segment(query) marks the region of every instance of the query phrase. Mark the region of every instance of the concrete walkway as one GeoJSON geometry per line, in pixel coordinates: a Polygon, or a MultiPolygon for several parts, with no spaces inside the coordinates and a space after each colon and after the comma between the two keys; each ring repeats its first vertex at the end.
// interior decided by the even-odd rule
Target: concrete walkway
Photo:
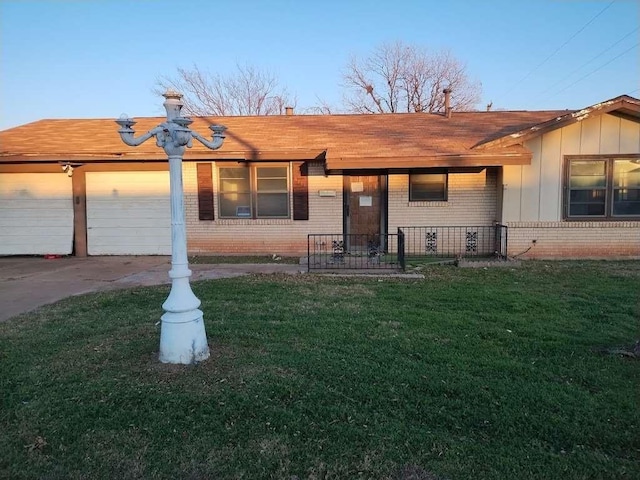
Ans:
{"type": "MultiPolygon", "coordinates": [[[[110,256],[85,258],[67,257],[52,259],[45,259],[41,257],[0,257],[0,321],[4,321],[12,317],[60,300],[67,297],[86,293],[142,286],[169,284],[170,257],[162,256],[110,256]]],[[[254,273],[286,273],[293,274],[307,271],[305,266],[286,264],[196,264],[190,266],[193,281],[206,279],[229,278],[254,273]]]]}

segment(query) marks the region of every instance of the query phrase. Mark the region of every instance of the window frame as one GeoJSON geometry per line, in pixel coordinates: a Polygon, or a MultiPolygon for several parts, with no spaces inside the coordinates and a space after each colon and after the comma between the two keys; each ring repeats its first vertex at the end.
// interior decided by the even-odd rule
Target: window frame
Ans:
{"type": "MultiPolygon", "coordinates": [[[[218,218],[226,220],[263,220],[268,219],[287,220],[292,218],[291,196],[292,180],[292,171],[290,162],[248,163],[242,164],[234,163],[216,162],[217,182],[218,218]],[[286,206],[287,212],[286,216],[268,216],[266,215],[258,216],[258,197],[260,193],[258,189],[258,168],[281,168],[286,169],[286,193],[284,189],[277,192],[273,191],[261,192],[264,194],[286,194],[286,206]],[[249,195],[250,210],[250,214],[246,216],[238,216],[237,211],[235,216],[225,215],[222,208],[222,199],[225,194],[230,193],[224,191],[222,187],[222,181],[221,170],[230,168],[237,169],[247,169],[248,175],[249,190],[241,193],[249,195]]],[[[284,177],[272,177],[281,179],[284,177]]]]}
{"type": "Polygon", "coordinates": [[[640,160],[640,155],[636,154],[610,154],[608,155],[565,155],[564,160],[563,193],[563,219],[567,221],[595,222],[602,221],[635,221],[640,220],[640,214],[622,215],[616,215],[613,213],[614,205],[614,193],[616,189],[614,182],[614,168],[616,160],[640,160]],[[571,167],[572,163],[578,161],[605,162],[605,185],[604,189],[605,194],[604,211],[604,215],[571,215],[570,211],[571,207],[571,167]]]}
{"type": "Polygon", "coordinates": [[[408,196],[409,202],[415,203],[424,202],[448,202],[448,186],[449,174],[448,170],[444,169],[430,169],[428,170],[424,170],[410,171],[408,175],[408,196]],[[444,175],[443,195],[442,198],[434,199],[413,199],[413,187],[414,183],[411,178],[417,175],[444,175]]]}
{"type": "Polygon", "coordinates": [[[266,219],[270,218],[283,219],[291,219],[291,171],[289,163],[285,165],[269,165],[262,164],[254,165],[252,172],[255,172],[255,176],[251,180],[252,207],[256,213],[254,215],[256,219],[266,219]],[[277,195],[279,196],[286,195],[286,215],[258,215],[261,205],[261,201],[260,197],[265,195],[270,196],[277,195]],[[284,176],[273,176],[259,177],[257,171],[262,168],[266,169],[271,168],[278,168],[286,170],[284,176]],[[267,182],[271,181],[286,180],[285,188],[272,188],[260,190],[259,187],[260,180],[267,182]]]}

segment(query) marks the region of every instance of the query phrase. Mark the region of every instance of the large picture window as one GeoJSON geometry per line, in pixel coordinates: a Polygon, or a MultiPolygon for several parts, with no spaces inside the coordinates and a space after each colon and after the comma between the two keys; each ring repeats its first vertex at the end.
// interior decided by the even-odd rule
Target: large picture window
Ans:
{"type": "Polygon", "coordinates": [[[240,167],[228,167],[220,166],[219,171],[219,201],[221,218],[289,218],[289,167],[278,165],[253,165],[240,167]]]}
{"type": "Polygon", "coordinates": [[[567,218],[584,219],[592,218],[597,219],[636,217],[640,217],[640,158],[599,158],[570,159],[568,163],[567,180],[567,205],[566,214],[567,218]]]}
{"type": "Polygon", "coordinates": [[[447,201],[447,173],[422,173],[418,174],[409,174],[409,201],[447,201]]]}

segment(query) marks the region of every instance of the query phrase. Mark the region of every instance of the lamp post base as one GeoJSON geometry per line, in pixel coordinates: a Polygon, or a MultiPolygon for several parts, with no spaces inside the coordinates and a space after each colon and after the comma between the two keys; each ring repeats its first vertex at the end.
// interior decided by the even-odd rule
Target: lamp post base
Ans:
{"type": "Polygon", "coordinates": [[[166,312],[162,317],[159,360],[163,363],[186,364],[191,364],[206,360],[209,356],[209,352],[203,319],[203,312],[198,309],[182,312],[166,312]]]}

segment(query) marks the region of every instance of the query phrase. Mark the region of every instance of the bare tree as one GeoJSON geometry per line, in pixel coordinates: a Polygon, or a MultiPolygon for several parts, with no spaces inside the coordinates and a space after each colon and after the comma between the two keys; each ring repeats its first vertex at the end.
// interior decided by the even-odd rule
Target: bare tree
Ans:
{"type": "Polygon", "coordinates": [[[338,112],[338,110],[334,107],[326,100],[316,96],[316,104],[303,110],[303,114],[316,115],[330,115],[338,112]]]}
{"type": "Polygon", "coordinates": [[[174,89],[183,93],[184,111],[187,115],[197,116],[216,115],[222,116],[245,115],[274,115],[283,114],[288,106],[295,107],[296,102],[294,98],[290,96],[286,89],[280,86],[275,76],[251,66],[243,66],[237,65],[237,71],[234,75],[225,76],[203,72],[195,64],[191,70],[179,68],[177,78],[162,77],[158,79],[155,91],[161,93],[168,89],[174,89]]]}
{"type": "Polygon", "coordinates": [[[472,110],[480,99],[481,83],[470,80],[466,72],[466,66],[446,51],[431,53],[416,46],[396,42],[392,44],[384,44],[376,48],[371,55],[362,60],[352,56],[344,72],[344,85],[347,90],[344,99],[346,108],[352,112],[363,113],[444,112],[444,88],[452,89],[451,106],[458,110],[472,110]]]}

